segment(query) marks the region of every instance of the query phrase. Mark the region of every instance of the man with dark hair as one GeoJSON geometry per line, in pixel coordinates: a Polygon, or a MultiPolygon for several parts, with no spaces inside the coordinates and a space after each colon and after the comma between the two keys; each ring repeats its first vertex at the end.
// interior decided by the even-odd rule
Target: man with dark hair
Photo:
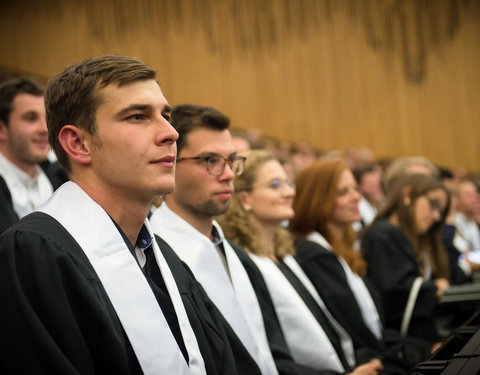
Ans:
{"type": "Polygon", "coordinates": [[[63,184],[43,206],[5,231],[0,237],[0,333],[0,374],[72,374],[260,374],[258,368],[191,274],[167,245],[154,235],[146,218],[153,198],[173,191],[177,133],[169,123],[171,110],[155,78],[155,70],[137,59],[114,54],[87,59],[67,67],[50,81],[45,96],[49,136],[60,161],[69,171],[72,181],[63,184]]]}
{"type": "Polygon", "coordinates": [[[53,187],[47,176],[38,164],[46,161],[50,147],[48,143],[45,109],[42,88],[35,80],[27,78],[13,78],[7,80],[0,85],[0,233],[22,217],[30,213],[51,195],[53,191],[53,187]]]}
{"type": "Polygon", "coordinates": [[[327,371],[323,372],[295,363],[291,356],[281,329],[271,300],[260,272],[242,249],[228,242],[214,217],[224,213],[228,210],[233,190],[233,179],[243,172],[245,158],[237,155],[229,128],[230,120],[215,108],[187,104],[173,107],[171,122],[179,134],[176,173],[176,186],[174,192],[164,196],[164,203],[152,214],[151,221],[154,232],[163,238],[189,267],[212,301],[226,319],[265,375],[276,374],[332,374],[327,371]]]}

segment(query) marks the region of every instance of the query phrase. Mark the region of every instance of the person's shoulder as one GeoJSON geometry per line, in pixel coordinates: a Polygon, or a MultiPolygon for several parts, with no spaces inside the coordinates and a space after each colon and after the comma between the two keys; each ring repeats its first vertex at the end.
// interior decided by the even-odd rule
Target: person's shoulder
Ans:
{"type": "Polygon", "coordinates": [[[335,258],[334,254],[323,246],[318,243],[309,240],[305,238],[299,238],[295,243],[295,250],[296,254],[295,257],[300,264],[304,264],[314,259],[320,259],[331,258],[329,257],[335,258]]]}
{"type": "Polygon", "coordinates": [[[52,249],[71,249],[80,247],[73,238],[59,222],[49,215],[41,212],[34,212],[19,220],[19,221],[11,226],[0,235],[0,245],[2,249],[16,247],[21,247],[27,250],[31,253],[32,252],[47,248],[52,249]]]}

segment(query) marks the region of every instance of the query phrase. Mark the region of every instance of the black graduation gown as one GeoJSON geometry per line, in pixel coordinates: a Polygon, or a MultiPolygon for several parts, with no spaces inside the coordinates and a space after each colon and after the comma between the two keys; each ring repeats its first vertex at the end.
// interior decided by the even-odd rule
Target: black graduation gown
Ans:
{"type": "Polygon", "coordinates": [[[14,211],[12,201],[11,195],[7,185],[4,179],[0,175],[0,234],[6,229],[15,223],[19,220],[18,214],[14,211]]]}
{"type": "Polygon", "coordinates": [[[230,241],[228,241],[238,256],[248,275],[257,297],[261,309],[268,340],[271,351],[280,375],[330,375],[339,373],[326,370],[317,370],[294,362],[291,356],[272,301],[261,272],[245,251],[240,246],[230,241]]]}
{"type": "MultiPolygon", "coordinates": [[[[362,243],[362,251],[368,265],[367,270],[367,275],[380,292],[385,310],[385,323],[387,327],[399,330],[410,290],[415,278],[420,275],[419,268],[413,248],[404,233],[385,219],[380,219],[365,234],[362,243]]],[[[434,281],[430,280],[423,283],[420,289],[413,312],[408,332],[410,336],[418,337],[433,342],[439,340],[433,321],[434,314],[438,301],[436,295],[436,287],[434,281]]]]}
{"type": "MultiPolygon", "coordinates": [[[[0,299],[2,303],[0,310],[0,374],[142,374],[141,368],[113,307],[98,277],[86,256],[71,235],[54,219],[44,213],[34,213],[25,217],[0,236],[0,299]]],[[[204,299],[204,294],[189,277],[188,271],[165,250],[182,297],[190,322],[195,333],[209,374],[236,373],[255,374],[256,365],[245,356],[245,362],[253,366],[233,363],[234,356],[221,321],[204,299]]]]}
{"type": "MultiPolygon", "coordinates": [[[[372,352],[369,356],[373,357],[381,355],[385,349],[384,343],[376,338],[367,326],[363,320],[361,310],[349,285],[347,279],[345,272],[336,255],[332,252],[317,243],[301,238],[296,243],[296,259],[320,295],[328,309],[337,320],[347,331],[351,335],[356,351],[361,349],[370,348],[372,352]]],[[[380,307],[374,297],[374,299],[380,315],[381,313],[380,307]]]]}
{"type": "MultiPolygon", "coordinates": [[[[383,330],[383,339],[377,339],[364,322],[360,308],[347,281],[345,273],[335,254],[317,243],[301,238],[296,243],[296,259],[318,292],[328,309],[337,321],[342,325],[352,338],[358,363],[363,363],[373,358],[381,358],[385,368],[382,373],[389,374],[403,373],[407,371],[419,362],[427,359],[430,354],[430,343],[419,340],[401,336],[398,330],[388,329],[383,330]]],[[[371,294],[382,322],[384,322],[380,295],[368,278],[363,278],[371,294]]]]}

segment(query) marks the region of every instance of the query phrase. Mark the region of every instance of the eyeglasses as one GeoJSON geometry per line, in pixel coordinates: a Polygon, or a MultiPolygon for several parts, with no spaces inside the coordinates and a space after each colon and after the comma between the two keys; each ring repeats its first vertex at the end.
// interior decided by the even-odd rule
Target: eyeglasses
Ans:
{"type": "Polygon", "coordinates": [[[232,170],[235,176],[241,175],[244,169],[246,157],[242,156],[235,155],[228,158],[224,158],[218,155],[210,155],[208,156],[202,156],[190,157],[178,158],[177,162],[188,160],[198,160],[206,164],[206,168],[208,173],[214,176],[218,176],[223,174],[224,170],[227,163],[232,170]]]}
{"type": "Polygon", "coordinates": [[[295,185],[292,181],[288,179],[284,180],[280,178],[275,178],[271,180],[268,185],[269,187],[275,190],[282,190],[288,187],[294,190],[295,190],[295,185]]]}

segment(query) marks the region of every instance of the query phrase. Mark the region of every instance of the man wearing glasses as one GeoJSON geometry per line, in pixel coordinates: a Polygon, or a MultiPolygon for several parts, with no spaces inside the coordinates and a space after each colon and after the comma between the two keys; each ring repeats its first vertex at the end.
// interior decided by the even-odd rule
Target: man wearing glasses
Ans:
{"type": "Polygon", "coordinates": [[[214,217],[227,211],[232,197],[234,177],[242,173],[245,159],[237,155],[229,129],[229,119],[214,108],[191,105],[179,105],[172,110],[171,123],[180,135],[177,141],[177,160],[174,192],[165,196],[165,201],[152,215],[151,222],[154,232],[169,244],[184,262],[188,265],[211,299],[226,319],[258,365],[263,374],[278,374],[268,342],[261,310],[253,288],[247,274],[235,252],[226,240],[219,225],[214,221],[214,217]]]}

